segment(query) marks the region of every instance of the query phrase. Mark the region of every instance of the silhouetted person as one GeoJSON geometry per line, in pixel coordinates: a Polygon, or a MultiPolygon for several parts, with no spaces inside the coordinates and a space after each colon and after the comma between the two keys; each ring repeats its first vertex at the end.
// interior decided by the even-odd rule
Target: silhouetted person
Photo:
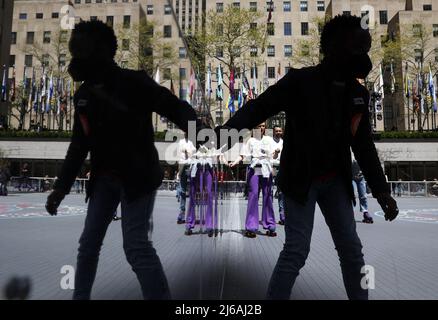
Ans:
{"type": "Polygon", "coordinates": [[[91,162],[91,172],[89,186],[87,192],[88,210],[84,229],[79,241],[79,246],[73,299],[89,299],[97,268],[99,252],[108,226],[116,209],[121,201],[123,246],[127,259],[138,278],[145,299],[166,299],[170,297],[167,281],[159,258],[149,238],[149,234],[152,230],[151,216],[157,189],[162,182],[163,174],[159,164],[158,154],[154,144],[154,131],[152,125],[152,112],[156,112],[177,124],[182,130],[188,131],[188,120],[196,120],[195,110],[186,103],[180,100],[167,89],[158,85],[145,72],[122,69],[115,64],[114,59],[117,48],[117,40],[112,29],[101,21],[92,21],[78,23],[73,30],[69,45],[72,58],[69,68],[69,73],[75,81],[84,81],[74,96],[75,112],[73,134],[66,158],[52,192],[48,197],[46,207],[48,212],[54,216],[57,212],[57,208],[65,195],[69,193],[73,183],[89,151],[91,162]]]}
{"type": "Polygon", "coordinates": [[[275,268],[270,282],[267,295],[269,299],[289,299],[292,287],[300,270],[304,265],[309,252],[316,203],[318,203],[329,227],[340,259],[345,286],[349,299],[368,299],[368,290],[361,287],[361,269],[364,265],[361,242],[357,234],[352,204],[353,196],[350,146],[371,189],[385,213],[386,220],[394,220],[398,213],[396,202],[391,196],[372,138],[368,109],[369,93],[356,79],[365,79],[373,66],[367,54],[372,43],[369,31],[361,28],[361,19],[353,16],[337,16],[326,24],[321,36],[321,46],[324,59],[320,65],[301,69],[293,69],[276,84],[269,88],[255,100],[251,100],[228,121],[225,126],[238,129],[251,128],[281,111],[286,112],[286,124],[283,149],[281,157],[279,186],[286,196],[287,213],[285,223],[286,241],[275,268]]]}

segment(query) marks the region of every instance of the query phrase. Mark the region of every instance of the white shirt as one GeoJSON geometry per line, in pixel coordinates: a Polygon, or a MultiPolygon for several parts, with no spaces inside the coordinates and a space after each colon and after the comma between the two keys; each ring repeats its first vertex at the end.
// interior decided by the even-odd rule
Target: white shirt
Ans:
{"type": "Polygon", "coordinates": [[[272,171],[271,162],[273,157],[274,147],[274,140],[269,136],[263,136],[260,140],[252,137],[248,140],[243,150],[242,155],[245,156],[250,157],[251,161],[250,165],[254,170],[256,175],[262,175],[265,177],[269,177],[269,175],[272,171]],[[260,165],[263,167],[256,167],[256,165],[260,165]]]}
{"type": "Polygon", "coordinates": [[[272,159],[272,165],[276,165],[276,166],[280,164],[280,160],[281,154],[283,147],[283,140],[281,137],[277,143],[273,138],[273,152],[278,149],[280,150],[276,159],[272,159]]]}
{"type": "Polygon", "coordinates": [[[181,139],[178,143],[178,161],[180,165],[182,165],[189,164],[191,159],[196,152],[196,149],[191,141],[187,139],[181,139]],[[187,157],[186,154],[186,150],[187,152],[187,157]]]}

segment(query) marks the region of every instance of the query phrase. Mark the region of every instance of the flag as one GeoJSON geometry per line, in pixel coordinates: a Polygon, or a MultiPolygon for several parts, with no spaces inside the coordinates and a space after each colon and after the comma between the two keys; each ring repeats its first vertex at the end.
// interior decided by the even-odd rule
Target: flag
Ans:
{"type": "MultiPolygon", "coordinates": [[[[413,106],[414,112],[419,112],[420,105],[419,104],[418,87],[418,79],[415,80],[417,81],[412,81],[412,94],[413,106]]],[[[418,78],[418,75],[417,76],[418,78]]]]}
{"type": "Polygon", "coordinates": [[[239,89],[238,100],[238,109],[239,109],[243,106],[244,102],[243,91],[243,85],[241,80],[240,91],[239,89]]]}
{"type": "Polygon", "coordinates": [[[265,63],[265,73],[263,81],[263,91],[267,90],[267,89],[269,86],[268,74],[268,70],[267,63],[265,63]]]}
{"type": "Polygon", "coordinates": [[[48,85],[46,101],[45,112],[48,113],[51,111],[52,106],[52,102],[54,90],[53,85],[53,72],[52,72],[49,79],[49,85],[48,85]]]}
{"type": "Polygon", "coordinates": [[[230,76],[229,89],[231,97],[234,99],[234,91],[235,83],[234,70],[230,70],[230,76]]]}
{"type": "Polygon", "coordinates": [[[1,89],[1,101],[4,102],[5,102],[7,98],[6,87],[6,76],[7,78],[6,71],[6,66],[3,66],[4,70],[3,71],[3,75],[1,89]]]}
{"type": "Polygon", "coordinates": [[[374,84],[374,92],[376,92],[380,94],[382,101],[384,98],[384,87],[383,76],[382,65],[380,65],[380,72],[378,82],[377,80],[374,84]]]}
{"type": "Polygon", "coordinates": [[[14,102],[16,98],[16,77],[15,66],[13,66],[13,75],[11,83],[10,100],[12,102],[14,102]]]}
{"type": "Polygon", "coordinates": [[[269,6],[268,9],[268,16],[267,21],[269,24],[272,18],[272,14],[273,8],[274,7],[273,0],[270,0],[269,4],[267,5],[269,6]]]}
{"type": "Polygon", "coordinates": [[[410,83],[408,72],[408,66],[406,62],[405,69],[405,82],[404,80],[405,86],[405,94],[406,98],[410,99],[410,91],[409,87],[410,83]]]}
{"type": "Polygon", "coordinates": [[[46,92],[46,83],[47,79],[45,70],[43,67],[43,72],[41,82],[41,88],[39,100],[40,111],[42,114],[45,110],[46,92]]]}
{"type": "Polygon", "coordinates": [[[245,91],[247,94],[248,99],[254,99],[252,90],[251,89],[247,78],[245,74],[243,77],[243,87],[245,90],[245,91]]]}
{"type": "Polygon", "coordinates": [[[206,93],[207,97],[209,100],[211,99],[212,89],[211,69],[211,64],[209,64],[208,68],[206,84],[206,93]]]}
{"type": "Polygon", "coordinates": [[[433,75],[432,74],[431,68],[429,65],[429,91],[431,98],[432,104],[432,108],[434,112],[437,112],[436,92],[436,89],[433,75]]]}
{"type": "Polygon", "coordinates": [[[256,98],[257,94],[258,94],[257,85],[257,68],[256,63],[254,63],[254,67],[252,71],[253,73],[253,86],[252,90],[254,98],[256,98]]]}
{"type": "Polygon", "coordinates": [[[393,64],[391,61],[391,67],[390,65],[391,71],[391,94],[394,94],[395,90],[395,82],[396,84],[395,77],[393,68],[393,64]]]}
{"type": "Polygon", "coordinates": [[[222,69],[220,64],[217,71],[217,81],[218,83],[216,92],[217,100],[222,101],[223,99],[223,87],[222,89],[223,82],[222,69]]]}
{"type": "Polygon", "coordinates": [[[233,98],[231,94],[231,91],[230,93],[227,100],[227,106],[231,113],[234,113],[235,111],[234,99],[233,98]]]}
{"type": "Polygon", "coordinates": [[[424,99],[422,94],[423,88],[423,82],[420,74],[418,74],[417,79],[418,82],[417,87],[418,97],[420,105],[421,113],[424,113],[424,99]]]}
{"type": "Polygon", "coordinates": [[[157,67],[156,73],[154,79],[157,84],[160,84],[160,74],[159,67],[157,67]]]}
{"type": "Polygon", "coordinates": [[[192,68],[191,67],[190,74],[190,87],[189,96],[190,100],[192,103],[193,104],[194,95],[195,87],[195,76],[192,68]]]}

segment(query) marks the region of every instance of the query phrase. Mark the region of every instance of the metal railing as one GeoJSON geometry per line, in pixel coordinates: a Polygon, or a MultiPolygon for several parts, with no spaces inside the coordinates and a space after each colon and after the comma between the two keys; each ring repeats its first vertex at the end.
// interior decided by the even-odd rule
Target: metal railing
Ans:
{"type": "MultiPolygon", "coordinates": [[[[438,181],[389,181],[393,197],[438,197],[438,181]]],[[[43,192],[50,191],[56,178],[44,177],[12,177],[7,186],[9,192],[43,192]]],[[[243,197],[245,193],[246,181],[225,181],[221,182],[218,182],[218,190],[219,194],[239,197],[243,197]]],[[[179,181],[166,179],[162,183],[158,189],[158,191],[174,191],[176,192],[179,185],[179,181]]],[[[71,189],[71,193],[85,193],[86,186],[88,179],[78,178],[75,182],[71,189]]]]}

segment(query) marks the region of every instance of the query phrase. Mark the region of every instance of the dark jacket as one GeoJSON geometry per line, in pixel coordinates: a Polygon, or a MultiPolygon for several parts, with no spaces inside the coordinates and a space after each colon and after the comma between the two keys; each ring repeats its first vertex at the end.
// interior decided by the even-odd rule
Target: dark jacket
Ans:
{"type": "Polygon", "coordinates": [[[327,149],[324,143],[328,140],[327,136],[332,136],[336,138],[335,143],[331,143],[331,153],[336,161],[336,172],[341,175],[351,198],[355,199],[352,187],[351,147],[374,195],[390,191],[387,183],[373,142],[368,109],[369,93],[357,80],[346,82],[344,86],[334,82],[326,65],[322,65],[300,69],[292,69],[276,84],[270,87],[256,99],[250,101],[235,114],[225,125],[240,130],[245,128],[250,129],[274,115],[282,111],[286,113],[286,124],[283,150],[281,155],[280,166],[281,175],[279,185],[284,193],[300,203],[305,203],[312,182],[320,173],[319,168],[313,165],[319,157],[325,156],[318,151],[327,149]],[[333,85],[340,87],[343,94],[330,92],[333,85]],[[330,104],[334,104],[338,115],[334,116],[335,112],[330,104]]]}
{"type": "Polygon", "coordinates": [[[108,73],[104,82],[100,85],[84,82],[76,92],[74,98],[75,111],[73,133],[64,163],[53,188],[68,193],[89,151],[90,152],[91,174],[87,197],[91,195],[96,176],[102,172],[111,173],[120,178],[128,200],[133,200],[145,193],[155,191],[162,182],[163,175],[159,162],[158,153],[154,145],[154,136],[152,112],[156,112],[178,125],[182,130],[187,131],[189,120],[196,121],[196,114],[193,108],[187,103],[179,99],[167,89],[157,84],[145,72],[128,70],[114,66],[108,73]]]}

